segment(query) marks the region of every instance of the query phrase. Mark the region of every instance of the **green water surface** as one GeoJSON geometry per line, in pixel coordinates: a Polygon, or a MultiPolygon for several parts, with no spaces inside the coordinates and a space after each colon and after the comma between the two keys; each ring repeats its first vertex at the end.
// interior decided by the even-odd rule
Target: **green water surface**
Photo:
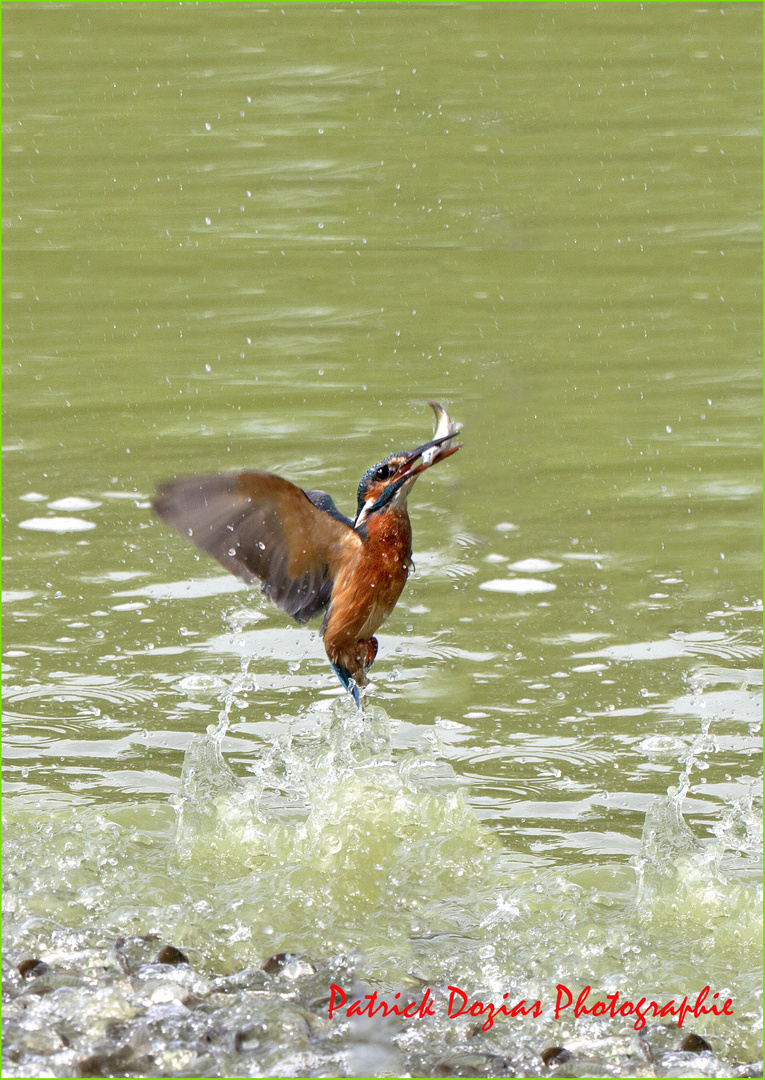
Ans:
{"type": "MultiPolygon", "coordinates": [[[[761,358],[762,12],[759,4],[153,4],[9,4],[3,7],[3,621],[5,716],[6,949],[11,993],[8,1075],[72,1075],[103,1037],[102,1016],[144,1016],[148,999],[126,986],[100,1010],[85,975],[35,1029],[68,1034],[35,1043],[15,1012],[28,986],[15,969],[24,957],[47,955],[50,969],[100,971],[115,937],[155,933],[187,951],[199,980],[226,977],[283,950],[308,954],[314,966],[355,955],[351,968],[392,995],[413,974],[435,986],[461,978],[472,994],[553,997],[556,981],[672,996],[711,987],[734,996],[734,1016],[697,1024],[724,1063],[760,1056],[757,875],[761,713],[761,358]],[[394,450],[420,445],[433,430],[426,398],[443,400],[462,427],[463,450],[419,480],[410,499],[416,572],[382,633],[369,701],[376,707],[372,744],[332,704],[340,694],[314,625],[302,630],[154,520],[148,501],[157,482],[176,474],[258,467],[328,492],[350,514],[362,472],[394,450]],[[200,743],[235,680],[227,736],[200,743]]],[[[596,1046],[618,1075],[641,1075],[616,1022],[514,1021],[484,1047],[454,1021],[402,1044],[382,1037],[358,1060],[334,1027],[308,1041],[278,1013],[265,1021],[270,1057],[200,1056],[177,1030],[178,1058],[146,1050],[151,1075],[425,1074],[450,1038],[457,1050],[509,1056],[531,1076],[545,1044],[596,1046]]]]}

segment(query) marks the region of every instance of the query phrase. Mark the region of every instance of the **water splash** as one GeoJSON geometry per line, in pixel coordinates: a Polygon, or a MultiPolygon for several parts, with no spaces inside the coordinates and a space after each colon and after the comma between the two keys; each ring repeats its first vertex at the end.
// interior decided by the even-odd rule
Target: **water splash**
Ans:
{"type": "Polygon", "coordinates": [[[372,704],[362,714],[346,695],[316,701],[300,714],[280,716],[236,775],[225,758],[232,711],[246,704],[256,713],[258,690],[245,659],[236,678],[220,693],[217,720],[188,747],[172,813],[164,803],[70,808],[6,830],[6,947],[14,962],[6,969],[8,1042],[21,1053],[25,1068],[8,1075],[63,1075],[162,1071],[164,1075],[430,1075],[435,1070],[497,1076],[510,1060],[521,1075],[538,1075],[540,1048],[565,1044],[575,1069],[642,1076],[646,1045],[661,1069],[734,1075],[717,1057],[678,1058],[680,1036],[662,1021],[638,1038],[627,1020],[552,1015],[557,984],[630,998],[698,993],[707,982],[736,1002],[733,1019],[705,1018],[703,1034],[733,1057],[751,1059],[758,1053],[759,973],[748,970],[759,947],[759,882],[750,872],[758,856],[762,822],[756,794],[731,804],[708,839],[697,839],[681,813],[692,782],[716,747],[707,720],[683,754],[679,781],[647,814],[637,875],[616,862],[549,865],[502,847],[465,799],[460,781],[442,759],[434,734],[429,747],[392,752],[390,716],[372,704]],[[374,991],[391,1001],[431,990],[437,1014],[426,1022],[329,1021],[326,1000],[332,982],[361,997],[374,991]],[[542,1015],[500,1019],[488,1033],[473,1018],[448,1016],[449,986],[458,986],[472,999],[541,1001],[542,1015]],[[40,957],[48,970],[31,981],[15,965],[40,957]],[[189,965],[162,962],[163,941],[180,947],[189,965]],[[104,1018],[120,1033],[116,1043],[105,1035],[104,1018]]]}
{"type": "Polygon", "coordinates": [[[729,937],[739,945],[747,942],[758,948],[762,938],[762,898],[761,871],[762,809],[751,784],[747,798],[734,800],[722,820],[712,829],[718,841],[697,839],[684,819],[683,804],[690,791],[693,771],[703,772],[709,767],[707,757],[718,752],[718,741],[709,733],[713,717],[704,717],[699,732],[680,756],[684,766],[676,786],[669,787],[665,798],[657,799],[646,814],[639,857],[633,861],[637,874],[637,906],[641,922],[675,927],[689,941],[705,930],[714,932],[718,947],[729,937]],[[739,863],[732,874],[725,867],[726,853],[731,847],[735,849],[739,863]],[[749,874],[742,874],[741,860],[747,858],[751,864],[749,874]]]}
{"type": "Polygon", "coordinates": [[[217,851],[216,834],[224,836],[223,817],[232,804],[238,809],[245,805],[257,803],[261,790],[255,785],[247,786],[237,779],[223,757],[222,745],[230,724],[232,708],[246,705],[242,697],[245,692],[257,690],[257,684],[249,672],[250,657],[246,656],[241,659],[239,674],[217,695],[222,704],[216,723],[209,725],[204,735],[195,737],[184,755],[181,777],[180,793],[173,801],[177,814],[176,840],[181,858],[190,859],[193,843],[201,839],[217,851]]]}
{"type": "Polygon", "coordinates": [[[233,705],[253,685],[244,663],[239,678],[226,690],[217,723],[193,741],[186,753],[176,805],[178,854],[214,890],[218,907],[235,912],[239,939],[245,924],[254,950],[308,948],[322,951],[389,946],[392,938],[401,941],[397,966],[402,975],[410,924],[407,912],[450,895],[453,877],[482,880],[486,854],[496,849],[496,841],[467,806],[453,771],[432,754],[410,753],[395,761],[391,752],[390,719],[383,709],[368,705],[362,713],[347,696],[313,704],[301,718],[303,726],[318,728],[318,738],[294,734],[290,726],[247,765],[248,776],[236,778],[223,757],[222,746],[233,705]]]}

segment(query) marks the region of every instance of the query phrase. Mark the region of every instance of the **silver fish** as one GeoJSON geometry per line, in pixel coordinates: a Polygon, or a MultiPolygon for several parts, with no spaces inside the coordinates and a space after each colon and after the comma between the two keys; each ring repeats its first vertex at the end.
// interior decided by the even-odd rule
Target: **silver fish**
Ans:
{"type": "MultiPolygon", "coordinates": [[[[441,438],[448,435],[457,435],[459,430],[444,406],[437,402],[429,399],[428,403],[434,411],[436,423],[433,439],[441,438]]],[[[422,463],[428,466],[439,460],[450,448],[453,440],[448,440],[428,450],[423,454],[422,463]]]]}

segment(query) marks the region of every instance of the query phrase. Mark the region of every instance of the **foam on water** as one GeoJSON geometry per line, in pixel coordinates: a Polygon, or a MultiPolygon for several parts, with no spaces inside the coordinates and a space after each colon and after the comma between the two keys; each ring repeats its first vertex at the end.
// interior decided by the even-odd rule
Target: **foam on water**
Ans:
{"type": "Polygon", "coordinates": [[[6,805],[5,945],[9,959],[5,1041],[14,1053],[13,1075],[77,1075],[88,1069],[163,1070],[166,1075],[429,1074],[438,1064],[487,1076],[509,1068],[536,1076],[545,1045],[566,1045],[574,1072],[606,1067],[610,1075],[643,1075],[649,1053],[669,1070],[696,1068],[677,1047],[691,1029],[712,1041],[718,1057],[706,1055],[703,1075],[733,1076],[731,1061],[756,1058],[759,1046],[761,889],[755,868],[761,844],[761,812],[754,796],[731,805],[711,842],[697,841],[682,815],[683,798],[710,745],[709,722],[687,749],[679,782],[647,814],[640,854],[633,865],[591,862],[555,869],[502,847],[469,806],[455,774],[439,757],[435,734],[428,749],[392,753],[389,716],[376,706],[362,714],[347,700],[320,701],[298,716],[281,719],[281,731],[237,777],[222,752],[230,711],[254,690],[245,661],[240,677],[224,691],[219,720],[187,747],[179,793],[170,804],[70,805],[63,808],[6,805]],[[688,1018],[681,1033],[666,1020],[651,1020],[640,1034],[629,1017],[554,1015],[559,983],[577,995],[592,985],[591,1003],[618,990],[620,1000],[693,998],[705,988],[733,1001],[733,1016],[688,1018]],[[327,1016],[331,984],[342,985],[350,1000],[375,992],[389,1003],[421,1000],[429,987],[434,1015],[411,1019],[327,1016]],[[499,1016],[484,1030],[486,1015],[448,1015],[452,986],[485,1003],[540,1003],[539,1015],[499,1016]],[[181,949],[189,965],[158,962],[167,942],[181,949]],[[47,970],[31,977],[16,970],[25,957],[43,960],[47,970]]]}

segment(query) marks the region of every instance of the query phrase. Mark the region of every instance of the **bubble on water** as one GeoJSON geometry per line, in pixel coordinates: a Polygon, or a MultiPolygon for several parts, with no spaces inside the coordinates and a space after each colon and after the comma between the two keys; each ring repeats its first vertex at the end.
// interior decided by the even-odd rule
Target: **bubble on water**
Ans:
{"type": "Polygon", "coordinates": [[[509,578],[507,579],[492,579],[480,584],[479,589],[486,591],[521,595],[547,592],[556,590],[556,585],[540,579],[528,578],[509,578]]]}
{"type": "Polygon", "coordinates": [[[216,692],[223,688],[226,684],[224,680],[219,677],[205,673],[199,673],[185,676],[179,683],[179,688],[185,692],[191,694],[212,692],[216,692]]]}
{"type": "Polygon", "coordinates": [[[34,531],[60,533],[87,531],[96,528],[95,523],[80,518],[70,517],[50,517],[48,518],[32,518],[21,521],[17,527],[34,531]]]}
{"type": "Polygon", "coordinates": [[[542,558],[533,558],[533,557],[508,564],[508,569],[517,572],[531,573],[533,572],[537,573],[550,571],[558,569],[563,565],[559,562],[555,562],[542,558]]]}

